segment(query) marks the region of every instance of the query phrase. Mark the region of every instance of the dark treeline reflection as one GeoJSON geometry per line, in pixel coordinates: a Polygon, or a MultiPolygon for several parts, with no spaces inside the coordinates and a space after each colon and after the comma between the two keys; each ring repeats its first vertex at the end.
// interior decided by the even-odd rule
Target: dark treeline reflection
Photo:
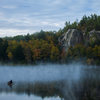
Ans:
{"type": "Polygon", "coordinates": [[[76,81],[72,80],[68,81],[67,79],[65,80],[45,82],[41,82],[39,81],[31,83],[33,82],[15,82],[15,84],[11,87],[7,86],[7,84],[5,83],[0,84],[0,93],[4,92],[7,93],[11,93],[13,92],[17,94],[27,94],[28,96],[32,95],[36,95],[42,97],[40,98],[51,97],[58,97],[58,96],[63,100],[100,100],[100,74],[99,76],[100,69],[96,68],[90,70],[88,69],[87,68],[85,72],[84,70],[84,74],[80,77],[80,79],[76,81]]]}

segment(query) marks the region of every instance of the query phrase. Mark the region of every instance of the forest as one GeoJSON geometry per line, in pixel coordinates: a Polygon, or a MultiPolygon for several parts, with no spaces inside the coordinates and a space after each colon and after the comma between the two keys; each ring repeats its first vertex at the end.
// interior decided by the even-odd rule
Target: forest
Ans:
{"type": "Polygon", "coordinates": [[[57,63],[68,63],[72,61],[83,61],[88,64],[100,65],[100,39],[95,41],[91,41],[87,44],[78,44],[73,47],[69,47],[68,51],[64,49],[60,43],[59,44],[58,38],[66,32],[67,32],[68,29],[76,29],[80,30],[85,33],[85,37],[88,37],[90,31],[96,29],[94,30],[100,31],[100,16],[94,14],[90,16],[83,16],[81,20],[78,22],[79,21],[72,22],[74,23],[66,22],[64,28],[60,29],[57,31],[44,31],[42,30],[39,32],[34,33],[34,34],[20,35],[12,37],[8,37],[0,38],[0,62],[6,63],[31,64],[35,64],[39,62],[48,63],[48,62],[57,63]]]}

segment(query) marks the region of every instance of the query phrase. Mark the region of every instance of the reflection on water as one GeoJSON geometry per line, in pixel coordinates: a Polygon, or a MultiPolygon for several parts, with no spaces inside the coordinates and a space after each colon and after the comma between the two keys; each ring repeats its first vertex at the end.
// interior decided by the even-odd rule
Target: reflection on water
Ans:
{"type": "Polygon", "coordinates": [[[16,93],[17,95],[20,94],[26,94],[28,96],[34,95],[39,97],[44,98],[48,97],[48,98],[52,97],[56,97],[57,99],[57,97],[61,98],[62,96],[62,94],[59,88],[59,86],[62,87],[61,85],[64,85],[62,84],[57,82],[45,83],[35,82],[37,83],[28,83],[18,82],[20,83],[16,83],[16,84],[12,86],[12,88],[8,86],[6,85],[8,84],[2,85],[1,85],[0,89],[0,93],[16,93]]]}
{"type": "Polygon", "coordinates": [[[49,65],[43,66],[29,67],[31,66],[25,67],[10,67],[6,66],[4,67],[0,67],[0,100],[40,100],[44,99],[42,100],[100,100],[100,69],[99,67],[91,66],[85,66],[81,65],[77,64],[79,65],[49,65]],[[12,87],[9,87],[7,83],[9,79],[12,79],[14,83],[12,87]]]}
{"type": "Polygon", "coordinates": [[[34,95],[30,95],[29,98],[27,95],[23,94],[19,95],[14,93],[1,93],[0,96],[0,100],[62,100],[58,97],[49,97],[51,98],[46,97],[45,99],[42,98],[34,95]]]}

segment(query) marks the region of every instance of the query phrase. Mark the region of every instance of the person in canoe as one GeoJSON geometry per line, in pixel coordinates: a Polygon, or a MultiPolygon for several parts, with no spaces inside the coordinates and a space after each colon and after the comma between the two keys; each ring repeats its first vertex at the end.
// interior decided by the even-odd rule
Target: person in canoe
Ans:
{"type": "Polygon", "coordinates": [[[12,87],[13,83],[13,81],[11,80],[9,81],[7,82],[9,83],[7,83],[9,87],[12,87]]]}

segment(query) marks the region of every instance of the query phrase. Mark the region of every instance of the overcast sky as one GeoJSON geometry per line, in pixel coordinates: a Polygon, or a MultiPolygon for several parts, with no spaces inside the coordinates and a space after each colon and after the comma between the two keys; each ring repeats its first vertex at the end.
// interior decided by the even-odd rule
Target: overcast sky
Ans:
{"type": "Polygon", "coordinates": [[[41,29],[46,30],[57,30],[64,27],[64,25],[66,21],[70,21],[72,22],[76,20],[76,19],[80,20],[81,19],[83,15],[89,15],[94,14],[94,13],[99,15],[100,13],[100,0],[0,0],[0,37],[9,36],[20,35],[29,33],[33,33],[37,31],[40,31],[41,29]]]}

